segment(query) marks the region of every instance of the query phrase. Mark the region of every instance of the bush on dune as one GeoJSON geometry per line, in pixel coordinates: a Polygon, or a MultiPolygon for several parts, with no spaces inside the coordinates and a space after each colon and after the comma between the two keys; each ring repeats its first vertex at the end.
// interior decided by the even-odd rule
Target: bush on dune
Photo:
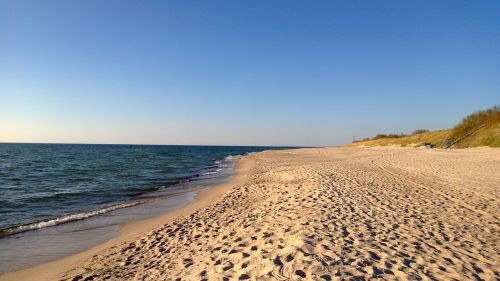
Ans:
{"type": "Polygon", "coordinates": [[[389,135],[383,134],[378,134],[372,139],[375,140],[385,138],[399,138],[407,136],[404,134],[387,134],[389,135]]]}
{"type": "Polygon", "coordinates": [[[449,138],[455,139],[467,134],[475,130],[481,126],[488,126],[492,124],[496,124],[500,123],[500,109],[499,105],[487,110],[478,111],[463,118],[462,122],[457,125],[453,128],[449,138]]]}
{"type": "Polygon", "coordinates": [[[425,133],[430,132],[429,130],[425,129],[418,129],[414,131],[413,130],[412,135],[415,135],[425,133]]]}

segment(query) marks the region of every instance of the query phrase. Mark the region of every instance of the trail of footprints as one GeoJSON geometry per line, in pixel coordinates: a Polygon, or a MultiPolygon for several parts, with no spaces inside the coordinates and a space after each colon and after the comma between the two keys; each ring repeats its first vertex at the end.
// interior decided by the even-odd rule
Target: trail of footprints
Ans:
{"type": "Polygon", "coordinates": [[[215,204],[167,224],[137,241],[111,249],[99,256],[95,256],[79,268],[67,273],[64,280],[327,280],[500,280],[498,269],[498,234],[499,222],[487,216],[478,221],[474,214],[441,198],[381,172],[365,159],[340,162],[327,158],[302,164],[291,157],[278,154],[270,159],[251,156],[258,170],[248,184],[235,187],[215,204]]]}

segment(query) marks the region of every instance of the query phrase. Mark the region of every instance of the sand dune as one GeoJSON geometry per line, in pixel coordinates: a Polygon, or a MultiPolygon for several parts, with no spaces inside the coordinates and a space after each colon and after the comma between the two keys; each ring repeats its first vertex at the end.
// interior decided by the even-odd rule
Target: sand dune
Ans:
{"type": "Polygon", "coordinates": [[[244,158],[242,162],[249,167],[245,181],[234,182],[218,201],[156,227],[137,239],[121,242],[101,250],[72,268],[64,268],[59,278],[65,280],[364,280],[379,278],[389,280],[499,280],[499,233],[500,149],[477,149],[448,151],[390,148],[325,148],[262,152],[244,158]]]}

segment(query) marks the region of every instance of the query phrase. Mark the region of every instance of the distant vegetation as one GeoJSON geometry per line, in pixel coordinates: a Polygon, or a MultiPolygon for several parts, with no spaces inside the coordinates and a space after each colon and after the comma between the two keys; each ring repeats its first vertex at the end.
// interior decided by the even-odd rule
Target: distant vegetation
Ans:
{"type": "Polygon", "coordinates": [[[429,130],[425,129],[420,129],[416,130],[409,135],[403,133],[397,134],[378,134],[374,137],[372,139],[368,138],[364,139],[364,141],[369,140],[374,140],[388,138],[401,138],[413,135],[415,135],[429,132],[429,130]]]}
{"type": "Polygon", "coordinates": [[[493,124],[500,124],[500,107],[498,106],[493,107],[493,108],[481,111],[478,111],[463,118],[462,122],[456,125],[452,130],[450,136],[451,139],[455,139],[469,132],[473,131],[481,126],[485,126],[487,127],[493,124]]]}
{"type": "Polygon", "coordinates": [[[373,139],[390,138],[398,138],[406,136],[405,134],[387,134],[389,135],[381,134],[377,134],[373,139]]]}
{"type": "Polygon", "coordinates": [[[429,130],[425,129],[418,129],[414,131],[413,131],[412,135],[415,135],[425,133],[430,132],[429,130]]]}
{"type": "Polygon", "coordinates": [[[378,134],[374,137],[355,142],[350,145],[359,146],[384,146],[388,145],[399,146],[419,146],[423,144],[431,144],[435,147],[445,147],[451,144],[455,147],[459,148],[483,146],[500,147],[500,107],[496,106],[489,109],[475,112],[464,118],[461,122],[451,129],[446,130],[430,131],[426,129],[419,129],[414,131],[410,134],[378,134]]]}

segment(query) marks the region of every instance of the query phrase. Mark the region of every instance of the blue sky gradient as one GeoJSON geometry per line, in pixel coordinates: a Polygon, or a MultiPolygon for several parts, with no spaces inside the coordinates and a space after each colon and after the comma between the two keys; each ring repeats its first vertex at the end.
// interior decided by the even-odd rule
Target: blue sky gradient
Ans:
{"type": "Polygon", "coordinates": [[[410,132],[418,128],[437,129],[451,127],[472,111],[500,104],[500,1],[113,1],[46,1],[2,0],[0,4],[0,141],[103,143],[282,145],[338,145],[378,133],[410,132]]]}

